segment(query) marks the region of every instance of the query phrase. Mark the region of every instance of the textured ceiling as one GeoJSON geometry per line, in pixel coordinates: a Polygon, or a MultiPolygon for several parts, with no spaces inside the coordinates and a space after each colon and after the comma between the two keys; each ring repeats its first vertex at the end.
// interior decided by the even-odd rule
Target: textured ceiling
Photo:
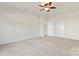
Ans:
{"type": "Polygon", "coordinates": [[[50,12],[42,11],[40,13],[40,8],[38,6],[39,2],[4,2],[3,4],[9,5],[16,8],[20,9],[24,11],[26,11],[37,14],[42,15],[49,16],[53,16],[62,14],[72,12],[78,11],[79,9],[79,2],[56,2],[54,3],[56,7],[56,10],[51,10],[50,12]]]}

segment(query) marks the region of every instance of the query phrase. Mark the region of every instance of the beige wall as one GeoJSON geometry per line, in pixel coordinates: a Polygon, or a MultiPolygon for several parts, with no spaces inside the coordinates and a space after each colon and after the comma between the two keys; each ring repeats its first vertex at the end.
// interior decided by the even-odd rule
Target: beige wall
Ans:
{"type": "Polygon", "coordinates": [[[70,15],[64,16],[65,18],[65,22],[64,20],[65,24],[65,34],[64,35],[66,38],[75,39],[79,40],[79,12],[75,12],[77,13],[71,13],[70,15]]]}
{"type": "Polygon", "coordinates": [[[51,17],[49,21],[48,28],[48,35],[51,36],[63,37],[64,35],[64,21],[63,20],[58,18],[59,17],[51,17]]]}
{"type": "MultiPolygon", "coordinates": [[[[48,25],[47,24],[48,20],[48,17],[40,17],[39,15],[35,15],[28,12],[17,9],[9,6],[1,5],[0,6],[0,44],[2,44],[15,41],[21,40],[33,37],[36,37],[41,35],[42,36],[46,34],[47,34],[47,29],[44,28],[44,24],[48,25]]],[[[56,32],[55,35],[61,37],[69,38],[71,39],[75,39],[79,40],[79,12],[73,12],[75,13],[71,13],[58,16],[50,18],[50,20],[52,20],[52,24],[54,21],[53,20],[57,20],[55,21],[57,25],[55,25],[56,27],[55,31],[58,31],[58,27],[59,28],[59,32],[56,32]],[[63,25],[64,27],[64,32],[63,29],[63,25]]],[[[50,33],[50,34],[54,36],[54,35],[50,33]]],[[[53,26],[53,24],[51,25],[53,26]]],[[[54,33],[54,30],[53,31],[54,33]]]]}
{"type": "Polygon", "coordinates": [[[20,10],[9,6],[1,5],[0,6],[0,44],[2,44],[15,41],[26,39],[28,38],[40,36],[40,16],[39,15],[35,15],[27,12],[25,11],[20,10]]]}
{"type": "MultiPolygon", "coordinates": [[[[64,22],[64,33],[65,34],[61,35],[65,37],[63,38],[67,38],[79,40],[79,12],[72,12],[74,13],[63,14],[65,15],[60,15],[55,17],[55,20],[59,21],[64,22]]],[[[62,28],[61,29],[62,31],[62,28]]]]}
{"type": "Polygon", "coordinates": [[[47,35],[47,30],[49,17],[48,17],[42,16],[44,17],[40,17],[40,36],[42,36],[42,37],[46,35],[47,35]]]}

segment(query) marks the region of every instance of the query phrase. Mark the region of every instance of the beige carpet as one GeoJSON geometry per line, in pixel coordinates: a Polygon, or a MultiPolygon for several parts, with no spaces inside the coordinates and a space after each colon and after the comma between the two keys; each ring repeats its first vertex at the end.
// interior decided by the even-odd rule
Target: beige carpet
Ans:
{"type": "Polygon", "coordinates": [[[36,37],[38,38],[27,39],[25,40],[12,43],[1,45],[0,46],[0,56],[70,56],[75,55],[73,56],[78,55],[79,55],[79,41],[78,40],[74,40],[62,38],[58,38],[57,36],[54,40],[54,37],[36,37]]]}

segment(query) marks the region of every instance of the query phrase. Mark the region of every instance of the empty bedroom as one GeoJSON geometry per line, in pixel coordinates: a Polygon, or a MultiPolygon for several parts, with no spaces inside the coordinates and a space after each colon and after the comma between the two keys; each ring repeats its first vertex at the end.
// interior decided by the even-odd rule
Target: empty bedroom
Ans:
{"type": "Polygon", "coordinates": [[[0,2],[0,56],[79,56],[79,2],[0,2]]]}

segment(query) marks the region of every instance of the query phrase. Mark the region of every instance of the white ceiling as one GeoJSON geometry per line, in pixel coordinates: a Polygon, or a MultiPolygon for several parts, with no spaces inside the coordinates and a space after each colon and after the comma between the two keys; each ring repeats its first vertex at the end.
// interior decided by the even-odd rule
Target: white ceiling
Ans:
{"type": "Polygon", "coordinates": [[[9,5],[16,8],[20,9],[24,11],[26,11],[37,14],[42,15],[49,16],[53,16],[62,14],[72,12],[78,11],[79,9],[79,2],[56,2],[54,3],[56,7],[56,10],[51,10],[50,12],[42,11],[40,13],[40,8],[38,6],[39,2],[4,2],[3,4],[9,5]]]}

